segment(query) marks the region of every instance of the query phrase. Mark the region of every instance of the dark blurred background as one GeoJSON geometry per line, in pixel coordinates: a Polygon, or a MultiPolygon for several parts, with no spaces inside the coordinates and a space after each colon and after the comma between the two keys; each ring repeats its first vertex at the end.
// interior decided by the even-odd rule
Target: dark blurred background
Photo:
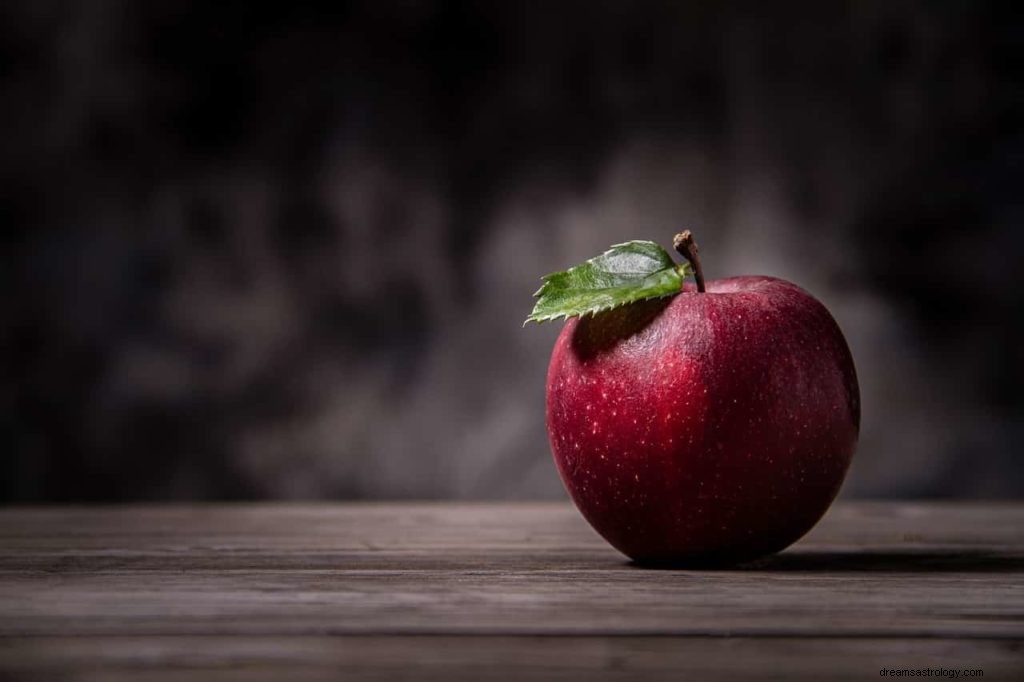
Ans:
{"type": "Polygon", "coordinates": [[[543,415],[544,375],[558,324],[521,329],[539,275],[576,263],[621,240],[646,237],[666,244],[681,226],[695,229],[709,277],[759,273],[791,278],[824,300],[847,335],[859,369],[864,409],[861,446],[843,494],[850,496],[1018,497],[1024,495],[1022,216],[1022,24],[1014,3],[955,2],[741,3],[675,2],[335,2],[318,5],[229,2],[36,1],[0,4],[0,215],[3,231],[0,351],[3,449],[0,485],[3,501],[213,498],[527,498],[563,496],[547,447],[543,415]]]}

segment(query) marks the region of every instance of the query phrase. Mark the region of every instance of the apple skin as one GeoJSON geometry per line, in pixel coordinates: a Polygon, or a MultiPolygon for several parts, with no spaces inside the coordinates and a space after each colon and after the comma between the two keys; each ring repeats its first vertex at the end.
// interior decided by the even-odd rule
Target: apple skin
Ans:
{"type": "Polygon", "coordinates": [[[567,491],[593,528],[623,554],[642,564],[681,565],[736,563],[779,551],[799,539],[822,517],[838,492],[856,448],[860,416],[859,391],[851,354],[838,326],[824,306],[804,290],[784,280],[766,277],[738,277],[707,282],[707,293],[700,293],[689,283],[673,298],[642,301],[592,316],[568,320],[555,344],[547,376],[547,427],[555,462],[567,491]]]}

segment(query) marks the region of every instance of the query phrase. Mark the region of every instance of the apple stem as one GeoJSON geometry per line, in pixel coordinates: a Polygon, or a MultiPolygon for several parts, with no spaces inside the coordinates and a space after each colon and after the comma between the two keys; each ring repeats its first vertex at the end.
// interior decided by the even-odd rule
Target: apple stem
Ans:
{"type": "Polygon", "coordinates": [[[700,261],[698,257],[698,247],[690,230],[685,230],[675,235],[673,241],[673,245],[676,251],[682,255],[693,267],[698,292],[703,293],[706,291],[704,278],[700,261]]]}

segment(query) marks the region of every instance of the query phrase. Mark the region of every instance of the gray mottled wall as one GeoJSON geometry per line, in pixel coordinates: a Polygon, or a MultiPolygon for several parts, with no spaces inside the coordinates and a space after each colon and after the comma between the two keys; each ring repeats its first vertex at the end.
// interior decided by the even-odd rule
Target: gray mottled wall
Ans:
{"type": "Polygon", "coordinates": [[[816,3],[782,5],[695,3],[356,3],[257,9],[251,3],[111,2],[10,4],[0,10],[0,216],[9,228],[2,258],[2,428],[9,442],[0,469],[0,490],[6,500],[213,498],[525,498],[563,495],[547,449],[543,420],[543,374],[558,325],[521,329],[539,275],[580,261],[625,238],[668,239],[681,226],[697,232],[709,277],[761,273],[790,278],[821,297],[845,330],[858,366],[864,405],[862,444],[844,493],[859,496],[1018,496],[1024,493],[1021,324],[1021,80],[1012,54],[1022,34],[1011,3],[816,3]]]}

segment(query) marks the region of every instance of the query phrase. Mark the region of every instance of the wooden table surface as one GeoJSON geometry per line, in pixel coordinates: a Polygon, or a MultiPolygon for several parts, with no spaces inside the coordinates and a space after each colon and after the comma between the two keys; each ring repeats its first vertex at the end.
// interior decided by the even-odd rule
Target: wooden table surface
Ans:
{"type": "Polygon", "coordinates": [[[1024,505],[959,503],[839,503],[807,538],[780,555],[732,570],[650,570],[633,566],[596,536],[569,504],[280,504],[19,508],[0,509],[0,679],[102,680],[493,679],[878,679],[881,669],[982,669],[985,679],[1024,679],[1024,505]]]}

